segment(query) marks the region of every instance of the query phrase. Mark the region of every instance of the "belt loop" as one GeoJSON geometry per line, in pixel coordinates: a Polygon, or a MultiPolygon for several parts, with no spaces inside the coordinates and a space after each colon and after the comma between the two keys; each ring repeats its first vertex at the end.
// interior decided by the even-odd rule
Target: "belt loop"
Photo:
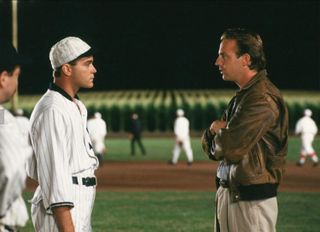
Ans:
{"type": "Polygon", "coordinates": [[[82,184],[88,187],[91,186],[95,186],[96,184],[96,178],[94,177],[85,177],[87,178],[82,178],[82,184]]]}
{"type": "Polygon", "coordinates": [[[78,185],[80,184],[81,185],[88,187],[92,186],[96,186],[96,184],[97,182],[95,177],[86,177],[80,178],[80,182],[81,181],[79,184],[78,177],[76,176],[72,176],[72,183],[78,185]]]}
{"type": "Polygon", "coordinates": [[[78,179],[76,176],[72,176],[72,180],[73,184],[77,184],[78,185],[79,184],[78,179]]]}

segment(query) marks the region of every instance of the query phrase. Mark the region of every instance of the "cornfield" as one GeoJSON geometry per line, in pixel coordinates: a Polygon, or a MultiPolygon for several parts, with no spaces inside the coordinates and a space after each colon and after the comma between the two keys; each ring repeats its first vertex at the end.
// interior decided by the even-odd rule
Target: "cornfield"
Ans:
{"type": "MultiPolygon", "coordinates": [[[[178,108],[182,108],[185,112],[186,117],[189,118],[192,130],[196,131],[200,131],[207,127],[214,119],[218,119],[221,115],[235,91],[229,90],[202,89],[200,90],[125,90],[98,92],[85,92],[79,94],[81,100],[86,104],[89,114],[99,110],[108,125],[108,130],[114,132],[127,131],[129,126],[130,115],[134,112],[138,113],[146,131],[153,132],[158,131],[162,132],[172,130],[173,122],[175,118],[175,113],[178,108]]],[[[310,108],[313,112],[313,117],[316,121],[320,119],[320,93],[316,92],[288,91],[282,91],[289,113],[289,126],[292,131],[298,118],[302,116],[304,108],[310,108]]],[[[41,96],[37,95],[23,95],[19,97],[19,107],[25,110],[27,116],[30,116],[33,108],[41,96]]]]}

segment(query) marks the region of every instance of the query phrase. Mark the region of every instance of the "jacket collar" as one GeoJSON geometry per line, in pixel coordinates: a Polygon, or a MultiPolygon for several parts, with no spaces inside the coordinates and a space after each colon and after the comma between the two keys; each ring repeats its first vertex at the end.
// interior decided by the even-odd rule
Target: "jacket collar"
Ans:
{"type": "Polygon", "coordinates": [[[266,77],[267,75],[267,71],[264,69],[260,71],[241,89],[237,91],[240,92],[243,90],[247,90],[248,89],[257,82],[262,79],[266,77]]]}
{"type": "MultiPolygon", "coordinates": [[[[51,90],[55,91],[59,93],[66,98],[71,101],[73,101],[73,98],[61,88],[55,84],[54,83],[50,83],[49,86],[49,90],[51,90]]],[[[79,99],[78,95],[75,95],[74,98],[79,99]]]]}

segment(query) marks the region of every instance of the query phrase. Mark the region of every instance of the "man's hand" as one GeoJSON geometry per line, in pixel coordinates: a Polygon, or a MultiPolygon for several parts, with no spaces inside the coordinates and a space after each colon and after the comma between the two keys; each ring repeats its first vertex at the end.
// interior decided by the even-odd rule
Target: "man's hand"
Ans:
{"type": "Polygon", "coordinates": [[[58,228],[60,232],[75,232],[70,210],[72,209],[70,207],[62,206],[60,207],[56,207],[52,209],[55,220],[57,224],[58,228]]]}
{"type": "Polygon", "coordinates": [[[219,120],[215,120],[215,122],[214,120],[210,126],[210,132],[213,134],[219,133],[218,132],[221,128],[225,128],[227,124],[227,122],[225,121],[219,120]]]}

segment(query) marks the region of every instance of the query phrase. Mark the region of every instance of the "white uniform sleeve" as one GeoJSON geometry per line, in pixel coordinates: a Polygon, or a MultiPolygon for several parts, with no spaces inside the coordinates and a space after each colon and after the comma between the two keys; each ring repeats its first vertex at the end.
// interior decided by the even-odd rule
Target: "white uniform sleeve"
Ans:
{"type": "Polygon", "coordinates": [[[4,121],[0,123],[0,190],[0,217],[3,217],[11,206],[14,201],[20,196],[25,186],[26,175],[25,168],[25,164],[28,157],[27,151],[25,149],[24,142],[23,138],[15,121],[12,115],[6,111],[2,109],[2,113],[4,117],[4,121]]]}
{"type": "Polygon", "coordinates": [[[301,119],[299,120],[298,121],[296,124],[295,129],[295,134],[297,135],[301,133],[302,131],[302,120],[301,119]]]}
{"type": "Polygon", "coordinates": [[[102,124],[102,137],[105,137],[107,134],[107,126],[105,122],[103,120],[101,124],[102,124]]]}
{"type": "Polygon", "coordinates": [[[174,122],[174,133],[177,137],[179,131],[177,130],[179,129],[178,126],[178,120],[177,118],[174,122]]]}
{"type": "Polygon", "coordinates": [[[89,119],[87,122],[87,127],[89,135],[91,140],[94,140],[94,134],[95,132],[93,119],[89,119]]]}
{"type": "Polygon", "coordinates": [[[312,122],[313,126],[312,127],[312,132],[315,136],[318,132],[318,128],[315,122],[313,120],[312,122]]]}
{"type": "Polygon", "coordinates": [[[31,129],[31,137],[34,150],[38,163],[37,169],[38,177],[38,181],[41,189],[43,201],[45,208],[50,211],[52,207],[61,206],[73,206],[72,191],[72,174],[69,167],[70,157],[70,152],[67,148],[68,140],[68,121],[64,118],[62,113],[55,109],[51,109],[43,113],[38,119],[31,129]]]}
{"type": "Polygon", "coordinates": [[[26,171],[28,176],[34,180],[38,182],[38,178],[37,167],[36,159],[35,155],[32,155],[32,156],[28,161],[26,165],[26,171]]]}
{"type": "Polygon", "coordinates": [[[108,133],[107,124],[105,122],[105,137],[108,133]]]}

